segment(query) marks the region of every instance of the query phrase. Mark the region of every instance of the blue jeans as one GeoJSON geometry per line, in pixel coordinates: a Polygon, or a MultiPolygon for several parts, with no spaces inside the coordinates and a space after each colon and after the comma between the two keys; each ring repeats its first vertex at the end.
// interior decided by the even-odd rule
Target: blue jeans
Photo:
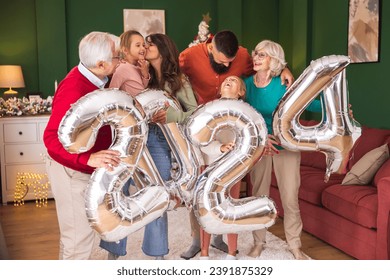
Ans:
{"type": "MultiPolygon", "coordinates": [[[[167,213],[165,212],[162,217],[160,217],[145,226],[144,236],[142,249],[145,254],[151,256],[163,256],[168,254],[168,228],[167,213]]],[[[171,161],[171,153],[170,148],[160,128],[156,125],[149,125],[149,131],[147,143],[148,149],[162,179],[166,181],[170,179],[171,161]]],[[[117,242],[108,242],[101,240],[100,247],[116,255],[120,255],[121,256],[126,255],[127,237],[117,242]]],[[[128,189],[125,184],[124,191],[128,189]]]]}
{"type": "MultiPolygon", "coordinates": [[[[100,242],[99,246],[104,249],[113,254],[119,256],[125,256],[127,253],[126,249],[127,247],[127,236],[119,241],[115,242],[110,242],[102,240],[100,242]]],[[[129,190],[130,184],[134,183],[133,182],[130,178],[124,185],[122,189],[123,193],[125,196],[129,196],[130,194],[129,190]]]]}

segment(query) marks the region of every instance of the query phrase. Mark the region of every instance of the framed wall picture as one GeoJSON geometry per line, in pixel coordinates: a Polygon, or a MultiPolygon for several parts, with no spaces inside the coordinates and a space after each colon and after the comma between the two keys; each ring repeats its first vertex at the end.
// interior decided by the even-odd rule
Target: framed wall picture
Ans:
{"type": "Polygon", "coordinates": [[[348,55],[351,59],[351,63],[355,63],[378,62],[379,60],[380,25],[380,0],[349,0],[349,17],[348,40],[348,55]]]}
{"type": "Polygon", "coordinates": [[[135,9],[124,9],[123,13],[124,21],[124,31],[131,30],[135,30],[141,33],[145,37],[150,34],[155,33],[161,33],[165,34],[165,10],[135,9]]]}

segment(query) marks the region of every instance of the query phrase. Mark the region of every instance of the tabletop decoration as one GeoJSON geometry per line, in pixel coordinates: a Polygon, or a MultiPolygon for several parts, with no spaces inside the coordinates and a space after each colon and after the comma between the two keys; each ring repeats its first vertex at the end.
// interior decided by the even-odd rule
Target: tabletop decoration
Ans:
{"type": "Polygon", "coordinates": [[[47,99],[39,98],[30,99],[26,97],[20,98],[16,98],[16,97],[5,100],[2,98],[0,98],[0,117],[9,116],[21,116],[30,115],[47,114],[51,113],[53,97],[49,96],[47,99]]]}

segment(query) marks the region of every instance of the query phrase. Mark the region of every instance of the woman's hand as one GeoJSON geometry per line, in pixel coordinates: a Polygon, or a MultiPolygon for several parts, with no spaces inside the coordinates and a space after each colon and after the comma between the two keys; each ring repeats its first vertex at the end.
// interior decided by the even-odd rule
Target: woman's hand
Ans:
{"type": "Polygon", "coordinates": [[[274,135],[268,135],[268,137],[267,146],[266,146],[264,151],[264,155],[267,155],[272,156],[276,154],[279,154],[279,150],[274,146],[276,145],[280,145],[280,144],[276,139],[274,135]]]}
{"type": "Polygon", "coordinates": [[[110,150],[101,150],[101,151],[91,154],[87,164],[88,165],[95,168],[105,168],[109,171],[112,171],[114,167],[118,166],[121,160],[120,159],[120,154],[118,151],[110,150]]]}
{"type": "Polygon", "coordinates": [[[152,116],[151,121],[154,123],[158,123],[165,124],[166,122],[166,109],[161,109],[158,111],[152,116]]]}
{"type": "Polygon", "coordinates": [[[164,106],[165,107],[159,110],[152,116],[151,121],[151,122],[156,123],[158,123],[165,124],[166,122],[167,109],[169,108],[169,103],[167,102],[165,102],[164,106]]]}
{"type": "Polygon", "coordinates": [[[351,118],[354,118],[353,114],[352,105],[350,104],[348,104],[349,116],[350,114],[351,118]]]}

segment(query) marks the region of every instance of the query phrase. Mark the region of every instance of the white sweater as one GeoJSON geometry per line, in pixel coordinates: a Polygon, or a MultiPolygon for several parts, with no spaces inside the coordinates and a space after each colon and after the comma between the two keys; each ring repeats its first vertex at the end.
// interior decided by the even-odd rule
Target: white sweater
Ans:
{"type": "Polygon", "coordinates": [[[203,153],[204,162],[206,165],[210,165],[212,163],[219,157],[223,154],[220,149],[222,144],[231,143],[229,142],[234,142],[236,137],[235,133],[231,130],[227,128],[228,129],[222,129],[217,132],[213,140],[209,144],[209,145],[201,147],[202,155],[203,153]]]}

